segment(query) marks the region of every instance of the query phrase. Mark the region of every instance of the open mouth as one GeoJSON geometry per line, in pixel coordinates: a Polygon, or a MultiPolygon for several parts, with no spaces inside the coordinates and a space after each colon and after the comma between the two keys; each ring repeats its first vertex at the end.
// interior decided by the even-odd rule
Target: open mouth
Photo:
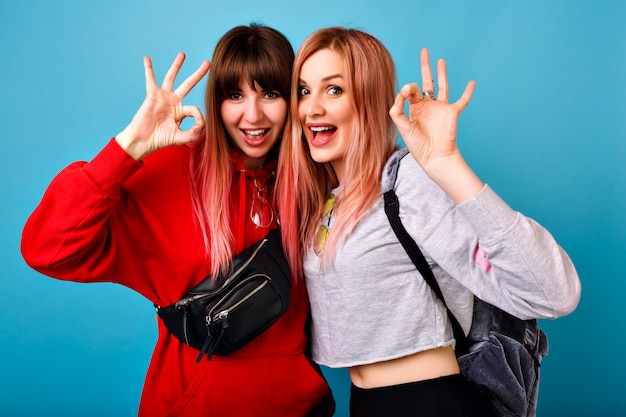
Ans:
{"type": "Polygon", "coordinates": [[[270,129],[266,128],[267,129],[251,129],[241,130],[244,135],[246,142],[253,145],[262,143],[270,129]]]}
{"type": "Polygon", "coordinates": [[[312,141],[319,143],[324,143],[330,140],[337,130],[337,128],[333,126],[311,126],[310,129],[312,133],[312,141]]]}

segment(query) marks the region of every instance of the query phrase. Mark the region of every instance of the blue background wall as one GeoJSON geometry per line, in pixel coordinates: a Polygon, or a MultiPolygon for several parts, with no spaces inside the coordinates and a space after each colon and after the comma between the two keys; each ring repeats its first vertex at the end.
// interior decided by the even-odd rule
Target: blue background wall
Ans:
{"type": "MultiPolygon", "coordinates": [[[[543,361],[539,416],[626,416],[623,350],[626,320],[624,316],[626,223],[626,28],[626,3],[620,0],[434,1],[317,1],[294,5],[292,1],[109,0],[105,2],[57,0],[3,0],[0,4],[0,200],[0,416],[135,416],[143,379],[156,335],[152,304],[129,290],[112,284],[82,285],[48,279],[27,268],[18,252],[21,228],[53,176],[71,161],[89,159],[128,122],[144,98],[142,55],[151,55],[159,80],[179,49],[189,54],[181,79],[212,53],[217,38],[233,25],[259,21],[281,29],[296,47],[314,28],[338,24],[363,28],[382,39],[396,59],[401,84],[419,79],[418,58],[420,47],[428,46],[432,57],[447,58],[452,96],[458,97],[469,78],[478,81],[475,96],[461,118],[460,146],[473,168],[514,207],[544,224],[571,255],[583,281],[583,298],[577,311],[557,321],[542,322],[551,342],[550,355],[543,361]]],[[[345,372],[326,370],[338,400],[338,416],[346,416],[348,378],[345,372]]],[[[188,97],[187,103],[201,105],[203,85],[188,97]]]]}

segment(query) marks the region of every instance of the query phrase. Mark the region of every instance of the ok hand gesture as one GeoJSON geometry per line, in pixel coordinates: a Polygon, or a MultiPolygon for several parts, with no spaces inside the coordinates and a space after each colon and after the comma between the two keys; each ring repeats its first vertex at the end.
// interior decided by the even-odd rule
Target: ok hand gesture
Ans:
{"type": "Polygon", "coordinates": [[[437,63],[437,71],[438,91],[436,96],[427,49],[422,49],[420,57],[420,63],[422,75],[422,94],[416,83],[406,84],[399,93],[389,113],[411,154],[431,178],[440,185],[452,199],[459,203],[473,196],[482,188],[482,184],[465,162],[457,145],[457,128],[459,116],[469,102],[475,86],[474,80],[468,83],[460,99],[453,103],[448,102],[448,85],[445,62],[442,58],[437,63]],[[404,100],[409,102],[409,117],[404,114],[404,100]]]}
{"type": "Polygon", "coordinates": [[[181,52],[177,56],[167,73],[160,88],[156,82],[150,58],[144,56],[144,64],[146,84],[146,98],[128,126],[115,137],[120,146],[134,158],[139,160],[158,149],[168,146],[194,142],[202,137],[205,127],[205,122],[201,111],[197,106],[183,105],[182,100],[207,73],[210,65],[208,61],[204,61],[199,68],[180,85],[177,89],[173,90],[175,79],[186,56],[181,52]],[[179,125],[187,117],[193,117],[196,123],[187,130],[182,130],[179,125]]]}

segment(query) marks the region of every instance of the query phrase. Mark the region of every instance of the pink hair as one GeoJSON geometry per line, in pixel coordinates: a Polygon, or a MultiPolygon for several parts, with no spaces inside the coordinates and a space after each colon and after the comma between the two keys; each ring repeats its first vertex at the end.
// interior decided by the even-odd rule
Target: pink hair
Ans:
{"type": "MultiPolygon", "coordinates": [[[[234,238],[231,229],[229,212],[230,194],[232,182],[232,172],[230,150],[234,145],[225,132],[221,115],[221,104],[231,92],[239,90],[241,80],[245,78],[252,88],[256,82],[264,89],[278,91],[289,103],[291,71],[294,55],[293,48],[284,35],[272,28],[254,24],[249,26],[239,26],[230,30],[218,41],[213,54],[205,95],[206,122],[207,128],[205,139],[196,144],[191,162],[192,196],[194,207],[204,239],[205,249],[210,262],[213,276],[227,271],[233,254],[231,247],[234,238]]],[[[267,158],[276,158],[276,149],[267,158]]]]}
{"type": "Polygon", "coordinates": [[[379,40],[360,30],[336,27],[317,30],[304,41],[296,55],[292,80],[291,117],[288,122],[280,151],[277,181],[277,191],[284,247],[294,275],[301,276],[302,254],[308,250],[314,239],[323,211],[324,202],[331,190],[338,184],[330,163],[317,163],[311,158],[298,115],[298,87],[300,71],[304,62],[317,51],[324,49],[332,50],[343,57],[350,90],[354,99],[355,117],[353,133],[345,154],[345,171],[348,176],[344,181],[343,192],[334,209],[335,222],[322,255],[324,261],[331,261],[336,247],[368,212],[380,195],[382,170],[386,161],[396,148],[396,131],[388,112],[394,101],[396,76],[394,63],[389,52],[379,40]]]}

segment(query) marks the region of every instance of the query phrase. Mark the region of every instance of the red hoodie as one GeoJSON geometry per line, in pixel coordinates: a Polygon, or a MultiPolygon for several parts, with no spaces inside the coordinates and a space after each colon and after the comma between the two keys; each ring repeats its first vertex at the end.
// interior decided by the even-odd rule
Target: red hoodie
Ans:
{"type": "MultiPolygon", "coordinates": [[[[40,203],[24,227],[21,246],[23,257],[30,266],[42,273],[58,279],[82,282],[115,282],[133,289],[157,305],[166,306],[178,300],[209,273],[210,263],[206,261],[202,236],[193,209],[190,193],[189,167],[190,147],[182,146],[165,148],[138,162],[121,149],[114,139],[90,162],[75,162],[59,173],[49,186],[40,203]]],[[[334,407],[330,390],[324,379],[308,360],[305,326],[309,310],[304,282],[292,286],[291,308],[266,332],[238,351],[226,357],[215,356],[210,360],[195,361],[199,351],[189,347],[171,335],[159,319],[158,338],[146,377],[138,416],[154,417],[163,416],[331,416],[334,407]]],[[[253,224],[247,211],[255,188],[252,178],[253,172],[245,169],[239,157],[234,160],[231,195],[231,228],[236,239],[235,254],[266,235],[268,229],[258,228],[253,224]]]]}

